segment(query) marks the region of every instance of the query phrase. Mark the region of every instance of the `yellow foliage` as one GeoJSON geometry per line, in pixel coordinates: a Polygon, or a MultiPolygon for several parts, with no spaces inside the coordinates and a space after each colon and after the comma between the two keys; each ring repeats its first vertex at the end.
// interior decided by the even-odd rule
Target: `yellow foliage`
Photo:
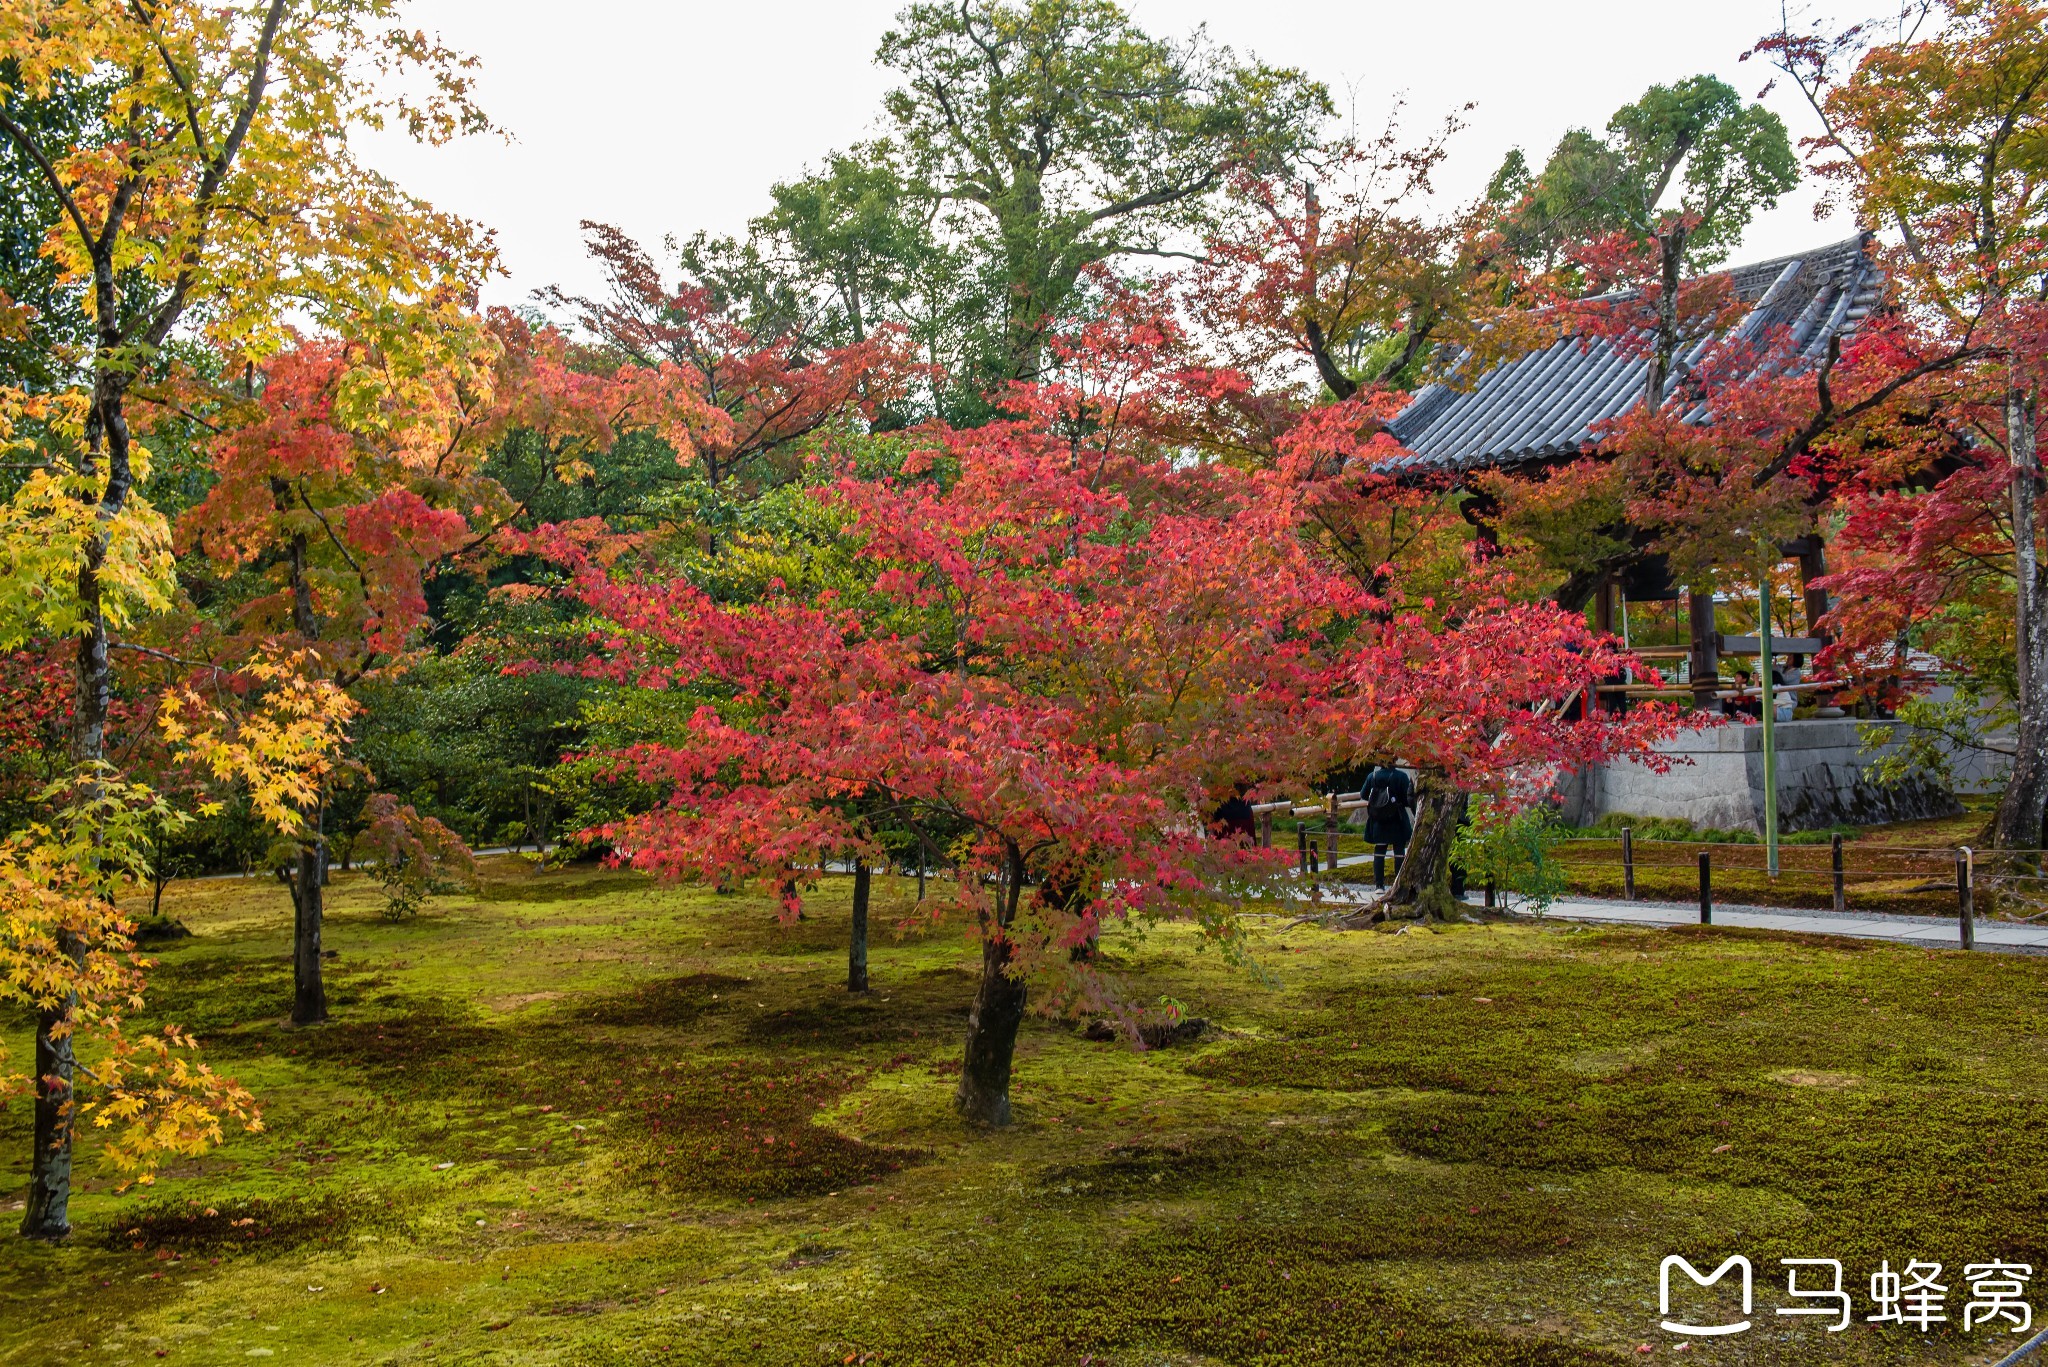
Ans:
{"type": "MultiPolygon", "coordinates": [[[[101,518],[100,494],[107,480],[55,468],[34,469],[0,508],[0,648],[11,648],[32,637],[65,635],[89,631],[92,622],[81,610],[76,585],[89,548],[99,550],[100,607],[107,625],[121,630],[145,615],[169,609],[175,592],[175,567],[169,526],[163,516],[141,496],[132,493],[114,518],[101,518]]],[[[134,448],[138,477],[147,473],[146,455],[139,445],[134,448]]]]}
{"type": "Polygon", "coordinates": [[[317,808],[322,782],[332,773],[347,739],[346,726],[360,708],[339,685],[310,673],[318,658],[311,650],[262,656],[245,671],[261,684],[255,706],[239,716],[208,705],[189,689],[174,695],[159,717],[165,741],[218,780],[244,786],[257,815],[284,836],[301,835],[306,813],[317,808]]]}
{"type": "Polygon", "coordinates": [[[339,386],[336,415],[353,433],[378,438],[411,473],[435,472],[453,479],[483,463],[477,437],[488,430],[504,346],[480,316],[446,297],[387,320],[392,326],[377,326],[366,316],[350,320],[349,335],[373,337],[376,345],[363,349],[339,386]]]}
{"type": "Polygon", "coordinates": [[[183,294],[212,340],[233,356],[259,359],[287,343],[292,318],[311,315],[345,330],[344,316],[384,336],[403,337],[416,320],[473,291],[492,264],[489,234],[462,219],[437,212],[354,159],[349,131],[398,125],[431,143],[489,126],[469,97],[468,60],[401,28],[394,0],[342,0],[310,7],[259,0],[201,4],[191,0],[0,0],[0,106],[46,97],[73,82],[104,100],[99,118],[124,137],[48,151],[69,198],[43,247],[92,314],[102,303],[91,288],[93,244],[120,203],[116,271],[183,294]],[[266,80],[251,83],[260,59],[266,80]]]}
{"type": "MultiPolygon", "coordinates": [[[[72,1042],[84,1082],[65,1103],[66,1116],[86,1119],[107,1134],[102,1159],[135,1181],[150,1182],[154,1168],[167,1157],[194,1155],[221,1141],[228,1119],[253,1132],[262,1128],[259,1106],[248,1090],[195,1061],[196,1042],[175,1027],[129,1039],[122,1016],[141,1007],[145,961],[133,952],[132,929],[116,902],[147,874],[148,829],[186,821],[147,788],[118,781],[105,766],[92,766],[42,796],[61,805],[51,821],[35,823],[0,841],[0,998],[55,1017],[49,1034],[72,1042]]],[[[0,1097],[30,1091],[34,1078],[11,1070],[0,1050],[0,1097]]]]}

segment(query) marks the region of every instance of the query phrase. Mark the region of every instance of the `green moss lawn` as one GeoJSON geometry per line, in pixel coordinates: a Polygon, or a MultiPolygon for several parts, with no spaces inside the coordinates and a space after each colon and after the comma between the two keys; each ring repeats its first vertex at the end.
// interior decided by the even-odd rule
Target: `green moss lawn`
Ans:
{"type": "MultiPolygon", "coordinates": [[[[820,889],[804,924],[778,927],[765,903],[585,869],[543,874],[497,859],[480,896],[439,899],[414,921],[384,923],[372,886],[343,879],[332,898],[329,1026],[289,1030],[286,895],[276,886],[225,880],[174,886],[169,903],[196,936],[160,951],[151,1011],[197,1029],[214,1061],[264,1097],[269,1127],[124,1195],[89,1165],[68,1247],[0,1239],[0,1363],[929,1364],[1204,1367],[1214,1364],[1595,1364],[1667,1359],[1727,1363],[1989,1363],[2012,1337],[1855,1328],[1838,1335],[1780,1316],[1780,1256],[1837,1256],[1858,1286],[1880,1258],[1942,1261],[1959,1324],[1962,1264],[1997,1257],[2048,1266],[2048,961],[1742,934],[1502,925],[1350,933],[1264,920],[1255,941],[1264,976],[1229,966],[1177,930],[1108,945],[1141,999],[1171,996],[1216,1027],[1199,1042],[1143,1054],[1041,1019],[1026,1026],[1011,1131],[969,1136],[948,1112],[974,957],[957,926],[876,938],[871,996],[843,992],[846,879],[820,889]],[[1710,1265],[1737,1251],[1759,1264],[1756,1330],[1689,1346],[1656,1326],[1656,1266],[1670,1252],[1710,1265]]],[[[29,1115],[21,1104],[0,1112],[0,1219],[25,1192],[29,1115]]],[[[909,885],[881,882],[878,925],[911,913],[909,885]]],[[[10,1052],[29,1042],[19,1016],[0,1020],[10,1052]]]]}

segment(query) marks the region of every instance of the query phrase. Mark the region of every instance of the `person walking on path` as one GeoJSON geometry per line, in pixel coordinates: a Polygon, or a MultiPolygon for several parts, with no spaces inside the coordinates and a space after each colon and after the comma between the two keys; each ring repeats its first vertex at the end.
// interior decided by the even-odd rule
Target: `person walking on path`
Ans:
{"type": "Polygon", "coordinates": [[[1413,833],[1412,815],[1415,799],[1413,784],[1408,775],[1387,761],[1380,761],[1361,785],[1361,794],[1367,817],[1364,834],[1374,848],[1373,868],[1376,889],[1385,889],[1385,855],[1392,848],[1395,876],[1397,880],[1413,833]]]}

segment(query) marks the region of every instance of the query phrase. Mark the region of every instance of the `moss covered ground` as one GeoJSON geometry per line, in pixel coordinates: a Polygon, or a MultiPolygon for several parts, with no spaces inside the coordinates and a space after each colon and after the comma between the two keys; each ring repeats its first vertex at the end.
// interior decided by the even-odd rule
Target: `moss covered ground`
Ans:
{"type": "MultiPolygon", "coordinates": [[[[1215,1027],[1199,1041],[1145,1053],[1034,1019],[1020,1047],[1014,1128],[992,1136],[962,1133],[948,1108],[975,957],[955,927],[876,935],[871,995],[843,992],[846,879],[826,883],[800,925],[778,926],[766,904],[589,869],[541,873],[498,859],[478,896],[440,899],[412,921],[384,923],[374,887],[343,879],[332,896],[331,1025],[290,1030],[283,890],[234,880],[174,886],[170,908],[196,935],[160,950],[151,1011],[198,1029],[213,1060],[264,1096],[269,1127],[126,1194],[95,1173],[74,1204],[75,1238],[57,1249],[0,1237],[0,1363],[1065,1364],[1069,1367],[1208,1367],[1212,1364],[1609,1364],[1670,1356],[1721,1364],[1989,1363],[2013,1339],[1960,1331],[1963,1264],[1996,1258],[2048,1265],[2048,961],[1740,933],[1475,924],[1391,934],[1259,922],[1256,973],[1226,964],[1177,929],[1109,940],[1105,950],[1142,1000],[1169,995],[1215,1027]],[[1943,1262],[1953,1325],[1929,1334],[1783,1318],[1781,1257],[1838,1257],[1861,1283],[1880,1259],[1943,1262]],[[1657,1329],[1657,1263],[1674,1252],[1706,1267],[1740,1251],[1760,1268],[1755,1330],[1691,1344],[1657,1329]]],[[[0,1110],[0,1219],[25,1190],[27,1113],[0,1110]]],[[[910,885],[878,880],[878,926],[912,915],[910,885]]],[[[0,1019],[10,1051],[27,1046],[24,1020],[0,1019]]]]}

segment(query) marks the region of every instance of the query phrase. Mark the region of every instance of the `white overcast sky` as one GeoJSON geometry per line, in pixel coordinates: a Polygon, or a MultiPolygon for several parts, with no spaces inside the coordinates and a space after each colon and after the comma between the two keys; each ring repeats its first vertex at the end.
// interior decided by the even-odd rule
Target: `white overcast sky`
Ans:
{"type": "MultiPolygon", "coordinates": [[[[666,233],[737,232],[766,206],[768,188],[879,128],[879,99],[891,82],[871,57],[900,0],[741,0],[724,3],[602,0],[414,0],[408,21],[481,58],[479,99],[516,141],[481,138],[434,150],[383,137],[365,144],[366,156],[414,192],[496,229],[509,277],[493,286],[488,302],[515,304],[548,283],[586,290],[598,283],[582,254],[579,219],[611,221],[654,248],[666,233]]],[[[1406,96],[1409,125],[1418,131],[1469,100],[1476,102],[1438,188],[1460,198],[1476,192],[1510,146],[1522,145],[1534,163],[1572,125],[1601,127],[1612,110],[1651,85],[1710,70],[1753,98],[1771,73],[1737,57],[1778,21],[1777,0],[1715,0],[1707,5],[1657,6],[1629,0],[1135,0],[1127,6],[1148,32],[1179,37],[1204,24],[1213,40],[1275,64],[1296,65],[1327,84],[1364,130],[1378,129],[1394,96],[1406,96]]],[[[1739,259],[1761,259],[1848,235],[1851,223],[1814,221],[1812,186],[1806,185],[1752,225],[1739,259]]],[[[1798,138],[1815,123],[1795,92],[1781,88],[1768,99],[1798,138]]]]}

